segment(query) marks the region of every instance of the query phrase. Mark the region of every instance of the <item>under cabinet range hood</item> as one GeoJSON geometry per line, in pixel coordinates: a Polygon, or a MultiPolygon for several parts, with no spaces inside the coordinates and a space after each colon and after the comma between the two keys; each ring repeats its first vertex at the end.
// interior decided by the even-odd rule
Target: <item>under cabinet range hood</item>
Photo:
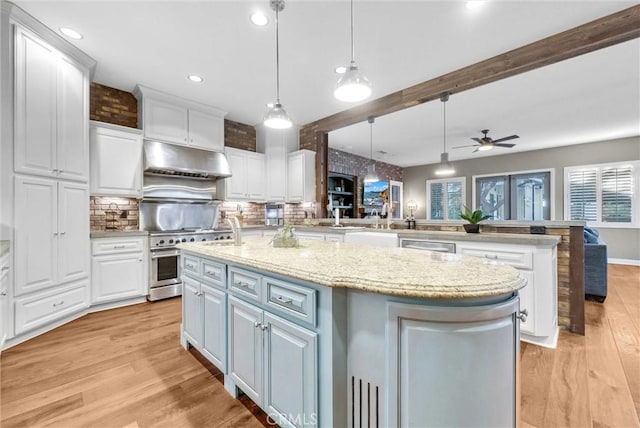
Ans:
{"type": "Polygon", "coordinates": [[[185,177],[193,179],[210,180],[229,177],[232,175],[229,164],[226,157],[223,153],[215,152],[170,144],[156,141],[144,140],[144,170],[145,174],[149,174],[178,177],[185,177]]]}

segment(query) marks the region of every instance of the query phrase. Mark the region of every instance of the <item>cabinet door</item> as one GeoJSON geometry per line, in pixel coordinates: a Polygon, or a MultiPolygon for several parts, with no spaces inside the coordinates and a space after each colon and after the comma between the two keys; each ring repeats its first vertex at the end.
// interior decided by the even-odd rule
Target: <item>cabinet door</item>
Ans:
{"type": "Polygon", "coordinates": [[[15,142],[14,147],[15,171],[24,173],[48,176],[56,176],[56,69],[56,51],[33,35],[16,26],[15,77],[15,142]]]}
{"type": "Polygon", "coordinates": [[[304,157],[300,154],[288,155],[287,172],[288,177],[287,180],[287,202],[302,202],[304,197],[304,157]]]}
{"type": "Polygon", "coordinates": [[[262,404],[263,336],[261,328],[262,312],[259,308],[233,297],[229,297],[228,325],[229,341],[229,372],[232,379],[240,389],[258,405],[262,404]]]}
{"type": "Polygon", "coordinates": [[[142,136],[136,132],[130,132],[98,127],[93,127],[91,133],[91,195],[141,197],[142,193],[142,136]]]}
{"type": "Polygon", "coordinates": [[[202,301],[200,293],[200,284],[197,282],[189,278],[183,277],[183,320],[185,333],[188,335],[188,341],[195,347],[199,349],[201,348],[202,340],[202,330],[203,326],[202,319],[202,301]]]}
{"type": "Polygon", "coordinates": [[[317,333],[302,328],[275,316],[265,313],[263,322],[266,327],[265,346],[265,366],[264,370],[265,378],[264,407],[269,414],[276,414],[280,415],[279,425],[292,427],[317,426],[317,396],[316,349],[317,333]]]}
{"type": "Polygon", "coordinates": [[[10,336],[7,330],[9,325],[9,311],[10,309],[8,293],[9,281],[9,274],[10,264],[9,255],[8,253],[4,256],[0,257],[0,346],[4,346],[5,339],[10,336]]]}
{"type": "Polygon", "coordinates": [[[227,150],[227,158],[230,165],[232,176],[224,180],[226,195],[225,194],[226,199],[247,199],[247,166],[246,155],[243,151],[237,150],[227,150]]]}
{"type": "Polygon", "coordinates": [[[523,289],[519,290],[520,302],[520,311],[527,310],[528,315],[525,322],[520,321],[520,329],[522,333],[536,334],[535,323],[536,316],[535,297],[534,272],[521,270],[520,273],[527,281],[527,285],[523,289]]]}
{"type": "MultiPolygon", "coordinates": [[[[16,296],[50,287],[57,283],[58,250],[57,252],[58,238],[57,181],[49,179],[30,177],[15,177],[15,205],[14,209],[15,227],[15,292],[16,296]]],[[[81,211],[88,214],[86,202],[81,211]]],[[[88,227],[84,232],[88,239],[88,227]]]]}
{"type": "Polygon", "coordinates": [[[254,201],[265,201],[265,155],[258,153],[248,152],[247,159],[247,191],[249,200],[254,201]]]}
{"type": "Polygon", "coordinates": [[[59,182],[58,187],[58,217],[59,221],[58,232],[58,282],[62,283],[86,277],[89,275],[90,254],[89,223],[89,212],[88,208],[89,200],[88,187],[85,185],[59,182]]]}
{"type": "Polygon", "coordinates": [[[206,150],[220,151],[224,151],[224,119],[218,116],[198,110],[189,109],[188,115],[189,125],[189,145],[206,150]]]}
{"type": "Polygon", "coordinates": [[[91,285],[92,289],[91,298],[92,303],[101,303],[130,298],[139,297],[146,295],[146,288],[144,270],[143,253],[129,253],[127,254],[118,254],[106,256],[97,256],[92,258],[91,285]]]}
{"type": "Polygon", "coordinates": [[[204,312],[203,319],[203,354],[224,373],[225,372],[226,354],[226,306],[225,293],[208,286],[202,285],[204,312]]]}
{"type": "Polygon", "coordinates": [[[88,82],[85,71],[65,57],[60,57],[58,64],[58,92],[57,115],[57,159],[56,163],[60,178],[87,182],[89,175],[89,149],[88,114],[89,110],[87,93],[88,89],[88,82]]]}
{"type": "Polygon", "coordinates": [[[146,138],[154,139],[186,145],[188,140],[188,110],[184,107],[178,106],[155,99],[146,98],[143,105],[144,125],[144,132],[146,138]]]}
{"type": "Polygon", "coordinates": [[[265,158],[265,171],[269,171],[266,174],[266,192],[265,197],[268,202],[284,202],[286,198],[287,170],[286,154],[282,155],[268,154],[265,158]]]}

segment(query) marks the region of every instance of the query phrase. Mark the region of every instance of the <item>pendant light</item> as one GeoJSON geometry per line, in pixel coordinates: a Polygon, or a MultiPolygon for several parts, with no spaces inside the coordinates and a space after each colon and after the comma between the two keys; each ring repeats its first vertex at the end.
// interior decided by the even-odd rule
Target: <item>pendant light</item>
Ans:
{"type": "Polygon", "coordinates": [[[370,163],[367,169],[367,173],[364,178],[365,183],[375,182],[380,180],[375,170],[375,162],[372,155],[373,151],[373,124],[376,119],[372,116],[368,116],[368,122],[370,125],[370,163]]]}
{"type": "Polygon", "coordinates": [[[276,28],[276,101],[272,108],[267,113],[264,118],[264,125],[270,128],[279,129],[283,129],[290,128],[293,124],[287,113],[280,102],[279,93],[280,88],[279,69],[279,12],[283,11],[285,6],[284,0],[270,0],[270,6],[275,12],[276,16],[275,20],[276,28]]]}
{"type": "Polygon", "coordinates": [[[451,92],[445,92],[441,94],[440,99],[443,104],[443,153],[441,153],[441,158],[439,167],[436,169],[435,174],[439,176],[445,176],[454,174],[455,170],[452,165],[449,161],[448,154],[446,151],[446,103],[448,100],[451,92]]]}
{"type": "Polygon", "coordinates": [[[351,60],[348,68],[338,81],[335,88],[334,93],[335,98],[341,101],[350,102],[358,102],[368,98],[371,94],[371,85],[368,79],[360,73],[356,65],[354,55],[354,39],[353,35],[354,31],[353,18],[353,0],[350,1],[351,10],[351,24],[350,28],[351,46],[351,60]]]}

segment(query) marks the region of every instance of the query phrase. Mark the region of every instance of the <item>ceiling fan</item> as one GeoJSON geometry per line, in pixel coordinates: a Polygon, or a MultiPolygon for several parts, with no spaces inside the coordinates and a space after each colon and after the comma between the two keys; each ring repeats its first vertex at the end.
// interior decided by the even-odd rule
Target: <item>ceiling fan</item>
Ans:
{"type": "Polygon", "coordinates": [[[518,138],[520,137],[517,135],[513,135],[497,139],[493,139],[487,135],[490,130],[482,130],[481,132],[485,135],[481,138],[476,137],[470,138],[478,143],[478,144],[469,145],[453,147],[453,149],[463,148],[468,147],[477,147],[473,153],[480,151],[490,150],[495,147],[500,147],[511,148],[515,146],[515,144],[506,144],[502,143],[502,142],[518,138]]]}

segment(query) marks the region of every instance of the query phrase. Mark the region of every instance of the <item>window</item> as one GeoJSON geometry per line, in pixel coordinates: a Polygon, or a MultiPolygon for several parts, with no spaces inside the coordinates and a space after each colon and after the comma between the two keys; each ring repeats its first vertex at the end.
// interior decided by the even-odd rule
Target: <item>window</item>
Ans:
{"type": "Polygon", "coordinates": [[[463,207],[465,200],[465,189],[466,181],[464,177],[452,178],[432,180],[427,180],[427,219],[436,220],[460,220],[460,213],[463,207]]]}
{"type": "Polygon", "coordinates": [[[531,172],[512,173],[488,176],[476,176],[474,183],[475,207],[481,209],[485,214],[492,215],[491,220],[523,220],[530,221],[551,219],[551,171],[535,171],[531,172]]]}
{"type": "Polygon", "coordinates": [[[639,161],[610,164],[591,165],[565,168],[565,220],[583,220],[599,226],[636,227],[640,225],[638,210],[638,193],[633,191],[637,185],[640,167],[639,161]]]}

